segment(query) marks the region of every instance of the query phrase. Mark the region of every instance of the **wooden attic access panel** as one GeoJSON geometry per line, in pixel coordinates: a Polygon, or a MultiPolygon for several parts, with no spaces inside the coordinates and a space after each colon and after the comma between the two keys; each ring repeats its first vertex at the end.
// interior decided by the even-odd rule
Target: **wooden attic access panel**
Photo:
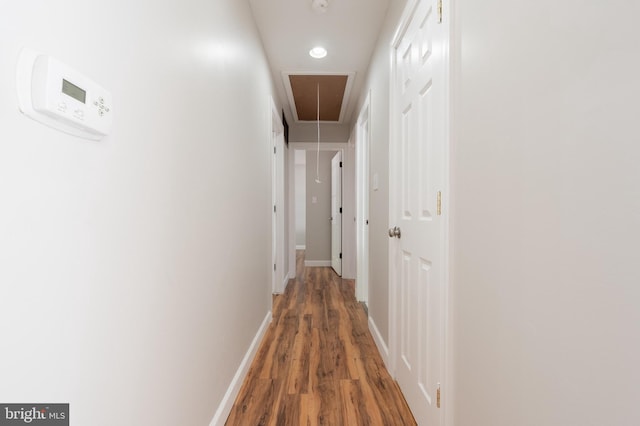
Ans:
{"type": "Polygon", "coordinates": [[[295,104],[298,120],[303,121],[316,121],[317,117],[317,88],[319,83],[320,93],[320,121],[326,121],[339,122],[341,111],[348,79],[348,75],[289,75],[289,79],[295,104]]]}

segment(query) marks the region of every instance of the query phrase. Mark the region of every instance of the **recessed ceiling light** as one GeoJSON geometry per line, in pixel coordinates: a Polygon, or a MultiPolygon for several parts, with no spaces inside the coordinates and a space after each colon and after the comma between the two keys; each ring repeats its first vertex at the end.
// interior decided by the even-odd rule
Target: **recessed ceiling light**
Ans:
{"type": "Polygon", "coordinates": [[[317,59],[323,58],[327,55],[327,51],[324,47],[317,46],[310,50],[309,53],[310,56],[317,59]]]}
{"type": "Polygon", "coordinates": [[[326,12],[326,11],[328,7],[328,0],[312,0],[311,2],[311,6],[314,12],[319,14],[322,13],[326,12]]]}

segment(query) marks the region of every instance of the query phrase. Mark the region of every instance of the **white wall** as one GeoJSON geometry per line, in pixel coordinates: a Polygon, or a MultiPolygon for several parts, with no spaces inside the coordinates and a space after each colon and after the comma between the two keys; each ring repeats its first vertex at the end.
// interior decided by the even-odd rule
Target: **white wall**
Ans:
{"type": "MultiPolygon", "coordinates": [[[[321,123],[321,143],[345,143],[349,137],[349,126],[344,124],[330,123],[321,123]]],[[[317,123],[293,123],[290,128],[290,139],[298,143],[305,142],[317,142],[317,123]]]]}
{"type": "Polygon", "coordinates": [[[0,320],[0,402],[70,402],[72,424],[97,426],[208,425],[245,353],[270,308],[270,183],[268,136],[268,98],[272,88],[267,65],[247,3],[234,0],[165,2],[124,1],[25,0],[5,3],[0,18],[0,320]],[[113,93],[114,132],[102,142],[88,142],[45,127],[18,113],[14,85],[15,61],[22,45],[42,50],[86,73],[113,93]]]}
{"type": "Polygon", "coordinates": [[[458,62],[454,83],[453,194],[453,270],[455,369],[454,406],[455,426],[630,426],[640,424],[640,370],[637,366],[640,355],[640,272],[638,262],[640,231],[640,132],[637,124],[640,93],[640,58],[638,51],[640,3],[620,0],[610,2],[458,0],[455,44],[458,62]]]}
{"type": "Polygon", "coordinates": [[[379,185],[376,191],[371,190],[369,196],[369,262],[370,266],[369,277],[369,294],[368,303],[369,313],[387,346],[389,345],[389,285],[388,258],[389,198],[389,91],[391,42],[406,0],[392,0],[389,4],[389,8],[374,52],[372,57],[365,84],[356,112],[362,109],[366,97],[370,92],[371,112],[370,158],[370,172],[369,181],[372,188],[373,176],[377,175],[379,185]]]}

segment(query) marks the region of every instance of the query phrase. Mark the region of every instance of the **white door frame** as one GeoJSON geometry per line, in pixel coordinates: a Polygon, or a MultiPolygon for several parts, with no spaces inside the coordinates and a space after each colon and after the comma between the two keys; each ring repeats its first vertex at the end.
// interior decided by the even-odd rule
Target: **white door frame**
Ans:
{"type": "Polygon", "coordinates": [[[356,215],[357,219],[356,270],[356,296],[359,301],[368,303],[369,297],[369,209],[370,183],[370,149],[371,117],[370,94],[369,92],[359,113],[356,128],[356,192],[357,200],[356,215]]]}
{"type": "MultiPolygon", "coordinates": [[[[449,13],[452,3],[448,0],[442,0],[443,15],[442,24],[444,44],[441,53],[444,64],[444,136],[444,172],[442,208],[444,225],[443,276],[442,325],[443,339],[442,356],[443,386],[441,396],[443,401],[441,417],[442,426],[453,426],[454,422],[453,377],[453,335],[451,287],[451,272],[452,256],[450,238],[451,234],[450,221],[451,192],[450,177],[451,170],[450,158],[452,134],[451,113],[451,91],[452,73],[456,68],[450,53],[452,36],[451,27],[452,13],[449,13]]],[[[397,98],[395,82],[397,78],[396,69],[392,60],[390,80],[390,103],[389,180],[389,228],[393,227],[397,220],[396,204],[400,196],[393,191],[400,176],[394,173],[398,152],[397,148],[399,140],[398,136],[400,129],[394,114],[397,98]]],[[[395,378],[398,359],[398,338],[397,334],[398,320],[397,304],[398,296],[394,259],[390,249],[389,254],[389,365],[392,374],[395,378]]],[[[404,13],[398,23],[398,27],[391,45],[391,56],[406,22],[404,13]]],[[[404,10],[413,9],[417,0],[408,0],[404,10]]]]}
{"type": "Polygon", "coordinates": [[[272,159],[271,164],[272,194],[272,292],[278,294],[283,293],[286,285],[288,274],[284,267],[285,246],[284,193],[285,188],[284,175],[284,128],[273,98],[270,98],[270,150],[272,159]]]}
{"type": "MultiPolygon", "coordinates": [[[[330,142],[322,142],[320,145],[320,151],[331,151],[340,152],[343,159],[343,175],[349,172],[349,158],[346,153],[348,147],[348,143],[330,142]]],[[[295,155],[292,153],[296,150],[315,151],[317,148],[317,142],[299,142],[289,141],[289,150],[290,153],[288,162],[289,170],[295,170],[295,155]]],[[[349,257],[356,254],[345,250],[350,246],[345,244],[345,236],[350,234],[349,221],[343,221],[342,232],[342,237],[343,257],[342,261],[343,269],[343,278],[350,278],[345,272],[344,267],[345,263],[349,261],[349,257]]],[[[290,214],[288,227],[290,234],[295,233],[295,196],[290,196],[288,201],[290,214]]],[[[295,259],[295,243],[288,245],[289,257],[295,259]]],[[[343,198],[343,211],[348,208],[352,208],[349,200],[343,198]]],[[[289,173],[289,181],[292,188],[294,184],[293,181],[292,173],[289,173]]],[[[289,276],[295,278],[295,272],[289,276]]],[[[345,182],[343,180],[342,184],[344,189],[345,182]]]]}
{"type": "MultiPolygon", "coordinates": [[[[288,245],[289,267],[288,275],[290,279],[296,277],[296,256],[297,244],[296,240],[297,228],[297,224],[300,218],[298,218],[296,213],[297,191],[297,186],[301,184],[300,182],[296,182],[296,149],[291,142],[289,143],[288,156],[287,162],[289,171],[288,178],[288,206],[289,212],[288,219],[289,241],[288,245]]],[[[301,183],[306,185],[306,181],[301,183]]]]}

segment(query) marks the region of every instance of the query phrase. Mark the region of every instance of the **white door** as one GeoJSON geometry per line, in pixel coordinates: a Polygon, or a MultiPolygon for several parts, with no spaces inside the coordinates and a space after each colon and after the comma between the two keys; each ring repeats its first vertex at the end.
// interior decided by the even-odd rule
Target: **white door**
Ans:
{"type": "Polygon", "coordinates": [[[391,320],[394,333],[392,344],[392,360],[398,382],[419,425],[441,426],[440,387],[444,387],[444,347],[445,245],[446,241],[444,213],[440,208],[441,196],[445,196],[446,144],[445,40],[443,26],[439,23],[438,0],[415,0],[408,3],[394,42],[392,94],[393,134],[391,149],[390,256],[390,271],[393,294],[391,320]]]}
{"type": "Polygon", "coordinates": [[[276,154],[277,146],[277,134],[274,130],[272,133],[271,144],[273,150],[272,161],[272,262],[273,266],[272,273],[272,293],[279,293],[278,274],[277,268],[278,260],[278,244],[279,234],[277,208],[277,194],[278,190],[277,177],[278,179],[277,170],[277,158],[276,154]]]}
{"type": "Polygon", "coordinates": [[[286,287],[288,272],[285,262],[286,258],[285,249],[285,209],[284,196],[285,184],[284,161],[285,156],[284,135],[280,130],[275,137],[275,143],[276,151],[275,155],[276,161],[276,202],[275,206],[276,224],[276,269],[275,273],[276,281],[276,289],[275,293],[283,293],[286,287]]]}
{"type": "Polygon", "coordinates": [[[284,174],[284,140],[283,127],[280,116],[272,99],[271,102],[271,127],[270,148],[273,152],[272,157],[272,262],[273,266],[272,273],[272,293],[283,293],[286,285],[285,251],[284,192],[285,185],[284,174]]]}
{"type": "Polygon", "coordinates": [[[370,135],[370,94],[368,94],[359,115],[356,130],[356,162],[357,173],[356,180],[357,204],[356,211],[357,209],[356,249],[357,253],[356,268],[356,296],[359,301],[368,303],[369,263],[369,195],[370,188],[369,183],[370,164],[369,157],[370,135]]]}
{"type": "Polygon", "coordinates": [[[331,161],[331,263],[332,267],[340,277],[342,274],[342,161],[341,152],[337,152],[331,161]]]}

